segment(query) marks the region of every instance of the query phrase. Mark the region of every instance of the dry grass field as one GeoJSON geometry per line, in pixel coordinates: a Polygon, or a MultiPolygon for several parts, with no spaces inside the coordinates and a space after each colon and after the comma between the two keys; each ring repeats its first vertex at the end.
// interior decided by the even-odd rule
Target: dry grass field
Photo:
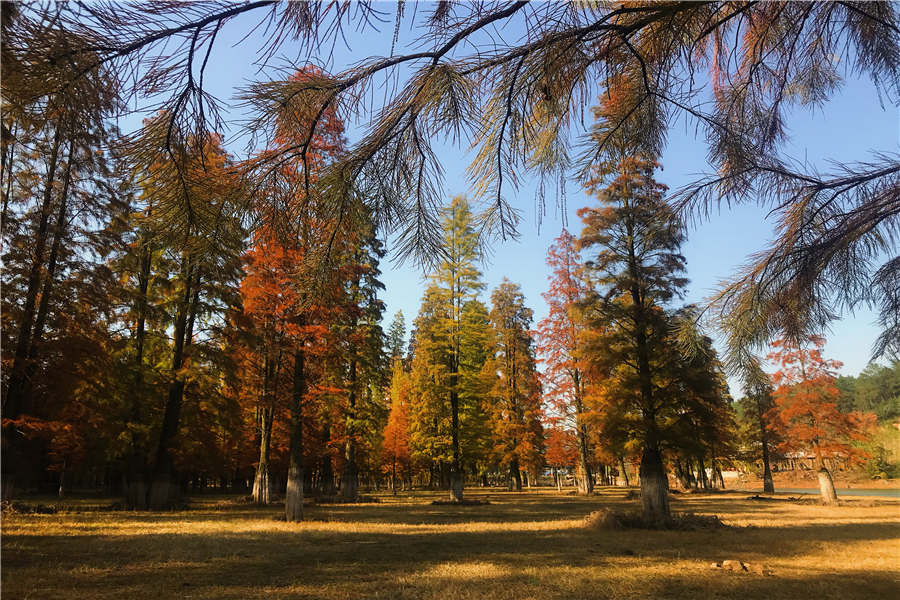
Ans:
{"type": "Polygon", "coordinates": [[[108,599],[179,598],[214,599],[274,598],[495,600],[633,598],[842,599],[900,598],[900,501],[881,499],[849,499],[832,508],[783,500],[759,502],[737,493],[678,495],[673,501],[673,511],[719,515],[730,528],[692,531],[598,530],[584,526],[584,517],[598,508],[628,509],[638,507],[621,489],[602,490],[591,499],[554,493],[469,492],[469,498],[489,498],[489,506],[432,506],[435,495],[383,496],[375,504],[309,506],[307,523],[289,524],[278,520],[279,507],[259,508],[221,497],[194,498],[190,510],[172,513],[141,513],[97,510],[98,500],[69,501],[66,510],[50,515],[5,514],[2,525],[2,598],[108,599]],[[770,575],[723,571],[710,565],[728,558],[767,565],[770,575]]]}

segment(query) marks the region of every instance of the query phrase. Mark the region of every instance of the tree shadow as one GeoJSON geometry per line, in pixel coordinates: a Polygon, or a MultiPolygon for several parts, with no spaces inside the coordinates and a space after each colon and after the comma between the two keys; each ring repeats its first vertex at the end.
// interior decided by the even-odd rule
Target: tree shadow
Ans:
{"type": "MultiPolygon", "coordinates": [[[[368,598],[576,598],[580,597],[863,598],[890,597],[898,591],[896,568],[853,570],[851,556],[833,556],[834,564],[791,566],[790,561],[834,543],[849,547],[858,542],[880,544],[900,538],[900,525],[889,517],[863,523],[799,524],[703,531],[591,530],[572,522],[600,506],[628,505],[602,498],[521,498],[485,506],[461,507],[389,504],[310,507],[308,524],[276,523],[276,509],[238,507],[211,512],[113,514],[109,532],[63,535],[10,532],[4,534],[2,584],[9,597],[108,598],[247,598],[251,597],[368,598]],[[709,563],[729,558],[772,565],[776,575],[768,577],[710,569],[709,563]],[[161,526],[170,527],[184,521],[185,533],[153,532],[161,526]],[[210,527],[217,520],[223,520],[222,528],[210,527]]],[[[771,513],[771,507],[740,501],[718,514],[771,513]]],[[[713,507],[703,498],[684,504],[694,510],[713,507]]]]}

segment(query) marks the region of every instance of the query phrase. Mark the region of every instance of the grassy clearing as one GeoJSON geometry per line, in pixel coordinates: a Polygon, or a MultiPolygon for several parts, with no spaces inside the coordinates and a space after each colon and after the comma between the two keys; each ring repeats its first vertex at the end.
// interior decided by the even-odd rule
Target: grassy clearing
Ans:
{"type": "Polygon", "coordinates": [[[489,498],[491,504],[479,506],[433,506],[436,495],[423,493],[395,498],[382,496],[379,504],[309,506],[305,524],[278,522],[279,507],[261,508],[215,499],[196,499],[189,511],[170,513],[103,512],[90,510],[98,501],[69,504],[73,511],[50,515],[6,515],[3,520],[2,589],[4,598],[180,598],[463,599],[628,598],[890,598],[900,594],[900,501],[853,499],[833,508],[799,503],[749,501],[746,494],[683,495],[673,500],[673,510],[718,515],[733,528],[705,531],[594,530],[584,526],[584,516],[597,509],[630,510],[638,503],[625,500],[623,490],[610,488],[589,499],[553,493],[470,492],[470,498],[489,498]],[[726,558],[766,564],[773,576],[726,572],[710,568],[710,564],[726,558]]]}

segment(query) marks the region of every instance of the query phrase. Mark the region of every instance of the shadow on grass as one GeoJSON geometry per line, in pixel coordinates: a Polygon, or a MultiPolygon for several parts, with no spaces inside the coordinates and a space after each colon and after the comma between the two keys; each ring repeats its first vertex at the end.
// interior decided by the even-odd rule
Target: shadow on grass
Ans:
{"type": "MultiPolygon", "coordinates": [[[[309,507],[310,524],[276,523],[277,508],[235,506],[229,509],[175,513],[111,513],[104,515],[62,515],[64,524],[110,520],[110,533],[40,535],[40,518],[20,517],[3,536],[3,590],[11,597],[96,598],[440,598],[444,600],[546,598],[875,598],[895,596],[898,589],[896,570],[846,570],[847,564],[828,564],[852,559],[826,552],[819,563],[790,568],[789,561],[816,551],[824,544],[883,543],[900,537],[897,521],[879,519],[863,523],[810,525],[784,523],[778,528],[759,527],[716,531],[591,531],[571,522],[602,506],[634,506],[615,497],[580,498],[552,496],[487,494],[492,503],[485,506],[434,506],[423,504],[388,504],[309,507]],[[775,564],[773,577],[714,572],[707,565],[726,557],[775,564]],[[183,526],[185,533],[153,533],[154,526],[183,526]],[[221,529],[196,531],[197,525],[219,520],[223,522],[221,529]],[[241,531],[235,526],[250,519],[258,530],[241,531]],[[120,534],[132,523],[141,530],[137,535],[120,534]],[[425,528],[401,527],[405,524],[426,524],[425,528]]],[[[679,505],[690,510],[709,508],[723,515],[751,512],[768,515],[771,507],[747,501],[694,498],[679,505]]]]}

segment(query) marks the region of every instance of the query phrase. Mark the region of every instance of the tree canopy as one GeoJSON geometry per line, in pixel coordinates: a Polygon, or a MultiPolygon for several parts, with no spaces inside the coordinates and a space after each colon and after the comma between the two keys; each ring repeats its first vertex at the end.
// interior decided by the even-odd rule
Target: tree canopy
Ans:
{"type": "MultiPolygon", "coordinates": [[[[331,227],[354,227],[370,212],[379,231],[397,234],[397,254],[430,262],[441,255],[439,218],[444,184],[436,140],[472,145],[475,150],[469,172],[475,199],[487,207],[477,220],[487,235],[514,236],[519,208],[509,200],[524,177],[540,178],[539,197],[571,174],[589,175],[592,166],[620,158],[624,138],[634,152],[658,158],[673,124],[685,118],[706,140],[713,172],[672,195],[671,203],[690,216],[701,218],[717,206],[752,202],[769,209],[777,221],[777,235],[714,300],[715,311],[724,321],[731,369],[754,369],[754,355],[773,337],[820,330],[842,311],[866,304],[879,308],[883,332],[874,353],[896,355],[900,336],[897,284],[900,262],[892,257],[900,215],[897,208],[900,162],[887,148],[823,174],[785,154],[790,110],[818,108],[838,91],[847,77],[869,77],[886,100],[896,103],[900,84],[900,26],[892,3],[646,2],[568,4],[552,2],[438,2],[427,11],[399,2],[393,11],[394,28],[385,27],[383,53],[328,73],[329,47],[354,42],[349,30],[373,34],[389,20],[377,3],[261,1],[244,3],[210,2],[20,4],[3,12],[4,63],[16,68],[2,83],[8,118],[3,127],[58,119],[63,104],[75,119],[87,114],[100,77],[109,79],[122,108],[134,100],[164,115],[133,136],[130,153],[135,157],[162,147],[164,160],[186,181],[174,149],[228,125],[242,127],[252,142],[270,148],[286,120],[296,134],[275,152],[247,156],[239,168],[258,182],[288,158],[298,162],[306,190],[319,210],[341,215],[331,227]],[[233,98],[216,98],[204,86],[204,74],[216,64],[217,34],[232,22],[263,33],[243,39],[251,59],[272,72],[288,61],[319,63],[322,68],[302,78],[267,79],[236,88],[233,98]],[[361,137],[313,183],[314,141],[331,111],[371,123],[361,137]],[[605,108],[591,135],[581,129],[582,115],[599,95],[605,108]],[[397,46],[399,32],[408,22],[419,42],[414,49],[397,46]],[[243,101],[251,113],[242,126],[228,109],[234,100],[243,101]]],[[[187,196],[181,212],[195,220],[187,196]]]]}

